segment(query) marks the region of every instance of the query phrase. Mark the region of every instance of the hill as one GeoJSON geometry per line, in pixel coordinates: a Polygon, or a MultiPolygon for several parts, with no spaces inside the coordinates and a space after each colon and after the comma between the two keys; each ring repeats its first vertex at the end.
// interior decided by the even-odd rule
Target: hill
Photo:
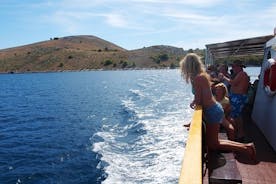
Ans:
{"type": "Polygon", "coordinates": [[[185,55],[185,51],[181,48],[161,45],[157,46],[147,47],[135,50],[127,50],[110,42],[94,36],[84,35],[78,36],[71,36],[59,38],[52,38],[49,40],[22,46],[0,50],[0,72],[4,73],[13,72],[31,72],[64,71],[69,70],[104,69],[149,68],[159,68],[170,67],[172,68],[178,65],[179,60],[185,55]]]}

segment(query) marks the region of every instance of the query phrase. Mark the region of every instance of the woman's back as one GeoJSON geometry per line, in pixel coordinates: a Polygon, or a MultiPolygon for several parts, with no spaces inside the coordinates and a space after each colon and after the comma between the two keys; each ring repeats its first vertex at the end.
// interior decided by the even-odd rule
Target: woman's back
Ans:
{"type": "Polygon", "coordinates": [[[216,102],[212,94],[210,83],[208,78],[208,74],[203,72],[202,72],[194,78],[193,84],[195,91],[195,100],[196,104],[201,105],[202,105],[203,108],[207,108],[211,106],[216,102]]]}

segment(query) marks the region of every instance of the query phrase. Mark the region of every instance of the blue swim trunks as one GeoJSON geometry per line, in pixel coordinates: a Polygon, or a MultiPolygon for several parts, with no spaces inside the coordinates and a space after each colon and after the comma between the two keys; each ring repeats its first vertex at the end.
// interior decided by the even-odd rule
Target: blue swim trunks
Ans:
{"type": "Polygon", "coordinates": [[[247,100],[247,95],[238,94],[234,94],[232,92],[229,96],[231,106],[231,110],[230,117],[235,118],[239,117],[240,116],[244,106],[247,100]]]}
{"type": "Polygon", "coordinates": [[[203,109],[203,113],[204,119],[207,123],[222,123],[222,122],[224,115],[224,111],[220,103],[216,102],[217,103],[212,106],[208,108],[203,109]]]}

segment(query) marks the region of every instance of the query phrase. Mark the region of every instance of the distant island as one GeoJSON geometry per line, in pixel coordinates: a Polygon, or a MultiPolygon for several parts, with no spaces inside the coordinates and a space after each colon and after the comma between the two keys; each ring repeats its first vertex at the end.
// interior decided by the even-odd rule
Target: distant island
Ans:
{"type": "Polygon", "coordinates": [[[179,61],[189,52],[195,52],[204,58],[204,49],[190,49],[186,51],[180,48],[164,45],[159,45],[133,50],[127,50],[117,45],[97,37],[88,35],[81,35],[79,36],[55,37],[48,40],[27,45],[4,49],[0,50],[0,73],[13,73],[36,72],[70,71],[91,70],[107,70],[130,69],[139,69],[152,68],[156,69],[167,68],[175,68],[179,66],[179,61]]]}
{"type": "Polygon", "coordinates": [[[173,68],[177,66],[180,60],[186,53],[182,48],[161,45],[141,48],[136,50],[127,50],[110,42],[94,36],[80,35],[82,36],[71,36],[59,38],[50,38],[50,40],[40,42],[22,46],[0,50],[0,73],[35,72],[79,70],[103,70],[130,69],[155,68],[173,68]]]}

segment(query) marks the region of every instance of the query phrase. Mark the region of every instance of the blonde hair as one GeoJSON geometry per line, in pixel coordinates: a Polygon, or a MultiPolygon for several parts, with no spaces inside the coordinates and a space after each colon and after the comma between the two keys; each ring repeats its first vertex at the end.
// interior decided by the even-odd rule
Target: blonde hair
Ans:
{"type": "Polygon", "coordinates": [[[183,78],[187,83],[192,82],[193,78],[197,75],[201,73],[205,73],[207,77],[208,76],[205,70],[205,68],[200,58],[197,54],[193,53],[189,53],[180,61],[180,65],[181,75],[183,78]]]}
{"type": "Polygon", "coordinates": [[[223,97],[228,97],[228,90],[225,84],[221,83],[219,83],[215,85],[215,88],[221,87],[223,90],[223,97]]]}

